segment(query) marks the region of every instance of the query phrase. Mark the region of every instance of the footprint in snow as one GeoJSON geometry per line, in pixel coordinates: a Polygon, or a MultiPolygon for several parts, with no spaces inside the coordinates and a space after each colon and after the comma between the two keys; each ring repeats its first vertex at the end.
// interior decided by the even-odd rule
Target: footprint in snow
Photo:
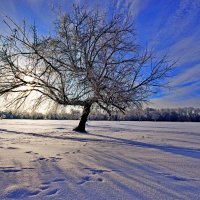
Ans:
{"type": "Polygon", "coordinates": [[[41,190],[45,190],[49,189],[49,186],[43,186],[43,185],[39,187],[41,190]]]}
{"type": "Polygon", "coordinates": [[[34,191],[29,192],[29,194],[27,195],[31,196],[35,196],[41,192],[38,190],[34,191]]]}
{"type": "Polygon", "coordinates": [[[51,182],[62,182],[66,180],[62,178],[58,178],[56,179],[55,179],[51,182]]]}
{"type": "Polygon", "coordinates": [[[101,178],[96,179],[100,182],[103,182],[103,179],[101,178]]]}
{"type": "MultiPolygon", "coordinates": [[[[108,170],[102,169],[88,168],[82,168],[86,170],[87,170],[94,176],[95,176],[106,173],[115,171],[117,170],[108,170]]],[[[79,181],[79,184],[82,184],[86,182],[91,180],[92,179],[88,176],[84,177],[86,178],[83,177],[83,179],[80,183],[79,181]]],[[[103,178],[99,177],[96,179],[98,182],[103,182],[103,178]]]]}
{"type": "MultiPolygon", "coordinates": [[[[81,178],[83,179],[79,182],[77,183],[80,185],[85,184],[87,182],[92,181],[92,178],[90,176],[86,176],[81,178]]],[[[96,179],[98,182],[103,182],[103,178],[100,177],[96,179]]]]}
{"type": "Polygon", "coordinates": [[[93,175],[98,174],[102,174],[106,172],[112,172],[108,170],[97,169],[93,168],[83,168],[90,171],[93,175]]]}
{"type": "Polygon", "coordinates": [[[30,167],[24,167],[21,169],[26,170],[31,170],[36,168],[30,167]]]}
{"type": "Polygon", "coordinates": [[[52,162],[56,162],[60,160],[62,160],[62,158],[58,157],[50,157],[50,158],[52,162]]]}
{"type": "MultiPolygon", "coordinates": [[[[53,183],[62,182],[66,181],[65,180],[64,178],[57,178],[51,181],[48,181],[42,182],[42,185],[45,186],[49,185],[53,183]]],[[[41,187],[42,187],[42,186],[41,185],[41,187]]]]}
{"type": "Polygon", "coordinates": [[[51,195],[55,195],[59,190],[60,189],[53,189],[49,191],[48,191],[46,195],[51,196],[51,195]]]}
{"type": "Polygon", "coordinates": [[[27,151],[23,153],[32,154],[37,155],[39,154],[32,151],[27,151]]]}
{"type": "Polygon", "coordinates": [[[6,198],[15,199],[19,199],[38,195],[41,192],[38,190],[31,190],[26,188],[12,187],[10,188],[9,188],[6,195],[5,196],[6,198]]]}
{"type": "Polygon", "coordinates": [[[188,179],[181,177],[176,176],[168,173],[158,173],[162,175],[163,175],[168,178],[178,181],[188,181],[188,179]]]}
{"type": "Polygon", "coordinates": [[[29,154],[33,152],[31,151],[26,151],[25,153],[29,154]]]}
{"type": "Polygon", "coordinates": [[[19,172],[23,170],[13,167],[0,167],[0,172],[9,173],[15,172],[19,172]]]}
{"type": "Polygon", "coordinates": [[[90,176],[85,176],[81,178],[83,179],[79,182],[77,183],[80,185],[81,185],[87,182],[92,180],[90,176]]]}
{"type": "Polygon", "coordinates": [[[46,182],[42,182],[42,185],[48,185],[52,182],[48,181],[44,181],[46,182]]]}
{"type": "Polygon", "coordinates": [[[43,157],[39,157],[38,160],[48,160],[48,159],[43,157]]]}
{"type": "Polygon", "coordinates": [[[178,177],[173,175],[167,175],[168,178],[178,181],[187,181],[187,179],[182,177],[178,177]]]}
{"type": "Polygon", "coordinates": [[[12,147],[7,147],[7,149],[12,150],[18,149],[20,148],[12,147]]]}

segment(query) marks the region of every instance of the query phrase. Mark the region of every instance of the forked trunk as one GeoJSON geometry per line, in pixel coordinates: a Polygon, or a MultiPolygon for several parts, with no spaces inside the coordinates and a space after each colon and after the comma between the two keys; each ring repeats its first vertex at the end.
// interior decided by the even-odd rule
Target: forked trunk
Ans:
{"type": "Polygon", "coordinates": [[[85,104],[84,107],[82,115],[78,126],[72,130],[79,132],[86,132],[85,127],[89,113],[90,113],[91,104],[85,104]]]}

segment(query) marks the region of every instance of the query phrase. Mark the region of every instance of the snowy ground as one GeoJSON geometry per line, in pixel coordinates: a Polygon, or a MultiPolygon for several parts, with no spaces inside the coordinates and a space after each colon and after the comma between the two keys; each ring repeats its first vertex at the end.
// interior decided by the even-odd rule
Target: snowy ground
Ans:
{"type": "Polygon", "coordinates": [[[41,200],[62,200],[85,200],[89,199],[94,200],[140,199],[144,200],[148,199],[157,200],[171,199],[176,200],[196,200],[200,199],[200,123],[134,122],[89,122],[87,126],[88,134],[77,134],[70,130],[79,122],[75,121],[49,121],[45,120],[41,121],[23,120],[2,120],[0,123],[0,199],[41,200]]]}

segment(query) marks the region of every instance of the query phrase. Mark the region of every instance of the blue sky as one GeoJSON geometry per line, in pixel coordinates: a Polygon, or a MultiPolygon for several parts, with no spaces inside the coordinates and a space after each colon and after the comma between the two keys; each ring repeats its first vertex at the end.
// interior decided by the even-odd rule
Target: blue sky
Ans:
{"type": "MultiPolygon", "coordinates": [[[[135,16],[135,23],[138,43],[142,45],[154,48],[156,53],[159,55],[167,52],[171,60],[178,60],[174,72],[174,76],[170,78],[170,84],[173,89],[169,90],[163,90],[157,95],[152,98],[152,107],[200,107],[200,0],[116,0],[116,3],[120,10],[128,7],[130,12],[135,16]]],[[[16,21],[20,23],[24,17],[31,23],[35,22],[42,33],[49,32],[51,29],[54,17],[49,8],[53,2],[61,5],[70,12],[70,8],[73,3],[79,2],[91,8],[97,5],[103,9],[107,7],[110,2],[105,0],[98,1],[90,0],[78,0],[74,1],[70,0],[1,0],[0,4],[1,22],[3,16],[4,15],[8,15],[16,21]]],[[[5,27],[0,23],[0,30],[1,33],[5,31],[5,27]]]]}

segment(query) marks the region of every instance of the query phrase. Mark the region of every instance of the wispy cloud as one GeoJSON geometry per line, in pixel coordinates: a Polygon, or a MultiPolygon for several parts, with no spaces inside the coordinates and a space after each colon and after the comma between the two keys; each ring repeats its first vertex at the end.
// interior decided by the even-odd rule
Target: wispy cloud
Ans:
{"type": "Polygon", "coordinates": [[[188,34],[194,34],[195,29],[200,29],[199,24],[197,24],[197,21],[199,17],[200,3],[200,1],[181,0],[178,5],[176,5],[177,8],[171,13],[169,13],[167,18],[164,23],[162,27],[155,36],[155,41],[159,42],[163,39],[172,44],[178,40],[182,38],[188,34]],[[192,30],[188,29],[192,27],[192,30]]]}
{"type": "Polygon", "coordinates": [[[123,10],[124,9],[126,9],[126,11],[128,7],[128,13],[129,11],[134,17],[135,15],[135,19],[139,14],[141,12],[146,8],[149,2],[149,0],[142,0],[144,1],[138,0],[117,0],[115,1],[117,6],[117,7],[123,10]]]}
{"type": "Polygon", "coordinates": [[[200,27],[199,30],[190,36],[182,38],[174,44],[173,45],[169,47],[169,54],[171,58],[178,59],[178,65],[180,66],[185,63],[199,60],[200,62],[200,56],[199,58],[200,52],[200,37],[199,39],[200,31],[200,27]]]}
{"type": "Polygon", "coordinates": [[[167,99],[165,98],[155,99],[151,101],[153,103],[148,106],[150,106],[156,108],[170,108],[187,107],[200,107],[200,97],[194,97],[196,98],[192,98],[182,101],[177,100],[179,99],[167,99]]]}
{"type": "Polygon", "coordinates": [[[200,84],[200,64],[198,64],[194,66],[190,66],[189,68],[185,70],[181,73],[171,80],[171,85],[176,86],[186,83],[191,82],[199,81],[200,84]]]}
{"type": "MultiPolygon", "coordinates": [[[[178,59],[177,68],[177,76],[170,79],[170,85],[174,87],[174,90],[169,92],[165,90],[163,91],[165,95],[160,98],[151,100],[158,105],[168,107],[185,105],[183,106],[191,105],[196,106],[200,104],[200,41],[200,1],[198,0],[147,0],[110,0],[106,1],[98,0],[47,0],[1,0],[0,6],[1,18],[2,20],[2,15],[8,15],[17,22],[19,22],[25,17],[31,23],[35,22],[39,27],[40,31],[44,33],[50,31],[54,18],[50,8],[51,3],[62,6],[66,11],[70,11],[72,4],[78,2],[89,8],[93,8],[98,6],[102,9],[108,9],[110,4],[114,2],[118,9],[131,12],[135,17],[136,24],[138,23],[139,30],[137,30],[139,35],[138,38],[146,44],[155,48],[158,54],[168,53],[171,59],[178,59]]],[[[0,23],[0,32],[5,31],[5,27],[0,23]]]]}
{"type": "Polygon", "coordinates": [[[153,103],[154,107],[176,107],[189,106],[193,106],[197,107],[200,106],[200,101],[198,101],[200,98],[200,78],[197,76],[196,75],[194,79],[192,76],[192,74],[196,72],[196,68],[195,68],[191,70],[188,70],[188,76],[186,75],[187,73],[179,75],[177,78],[177,82],[174,81],[174,88],[171,90],[165,90],[165,95],[160,98],[155,98],[150,101],[153,103]],[[183,85],[177,88],[177,86],[181,84],[185,84],[183,85]],[[192,102],[195,104],[190,104],[192,102]]]}
{"type": "Polygon", "coordinates": [[[200,1],[181,0],[183,1],[176,1],[175,9],[169,13],[162,27],[161,27],[156,35],[152,36],[152,41],[151,45],[156,46],[159,53],[167,52],[171,59],[178,59],[177,66],[178,75],[170,79],[170,85],[175,88],[171,92],[164,91],[165,95],[160,98],[152,99],[152,102],[159,107],[193,106],[200,106],[200,56],[200,25],[200,1]]]}

